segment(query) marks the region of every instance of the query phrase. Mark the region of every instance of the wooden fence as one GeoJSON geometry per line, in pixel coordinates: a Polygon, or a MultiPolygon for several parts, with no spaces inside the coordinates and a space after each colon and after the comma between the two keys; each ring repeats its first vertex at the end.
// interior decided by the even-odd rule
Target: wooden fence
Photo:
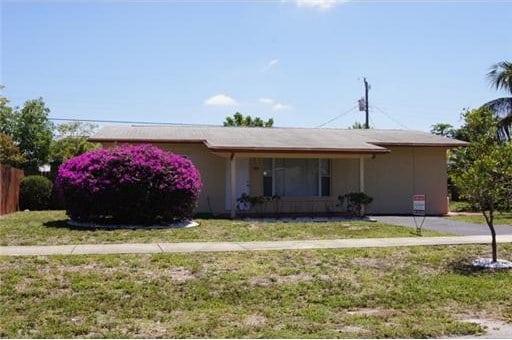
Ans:
{"type": "Polygon", "coordinates": [[[18,204],[19,199],[20,185],[21,181],[24,176],[24,171],[19,169],[7,166],[0,165],[0,215],[2,215],[14,212],[18,210],[19,202],[18,204]]]}

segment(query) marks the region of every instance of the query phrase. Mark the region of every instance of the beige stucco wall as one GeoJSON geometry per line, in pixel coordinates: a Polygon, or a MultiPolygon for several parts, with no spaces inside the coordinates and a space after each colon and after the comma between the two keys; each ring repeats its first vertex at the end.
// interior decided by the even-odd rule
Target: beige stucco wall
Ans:
{"type": "Polygon", "coordinates": [[[331,161],[331,195],[335,197],[352,192],[359,192],[359,159],[335,159],[331,161]]]}
{"type": "Polygon", "coordinates": [[[215,214],[224,213],[225,191],[226,181],[225,183],[226,161],[224,158],[212,154],[204,144],[187,144],[179,143],[177,144],[164,144],[163,148],[172,152],[185,155],[196,165],[200,172],[203,185],[198,204],[197,212],[213,213],[215,214]]]}
{"type": "MultiPolygon", "coordinates": [[[[425,194],[427,201],[427,214],[435,215],[447,213],[447,188],[446,149],[434,147],[392,147],[390,153],[376,155],[374,159],[366,157],[364,161],[365,185],[365,192],[375,199],[367,211],[374,214],[410,214],[412,207],[412,194],[425,194]]],[[[226,191],[226,158],[211,152],[201,143],[162,143],[157,146],[189,157],[199,169],[202,177],[203,187],[199,200],[198,212],[225,213],[226,191]]],[[[331,159],[331,197],[314,198],[288,199],[283,199],[281,205],[281,211],[299,212],[303,209],[318,212],[336,209],[335,205],[337,196],[346,193],[359,191],[359,160],[352,155],[348,158],[339,158],[331,159]]],[[[250,194],[254,196],[262,195],[261,159],[262,155],[257,158],[251,158],[249,164],[250,194]]],[[[273,204],[269,204],[268,209],[274,209],[273,204]]],[[[113,143],[103,143],[106,147],[113,143]]],[[[298,158],[302,155],[293,155],[298,158]]]]}
{"type": "Polygon", "coordinates": [[[410,214],[412,209],[412,195],[417,194],[426,194],[426,213],[430,215],[447,214],[447,170],[446,149],[430,147],[396,147],[391,149],[391,153],[384,155],[379,155],[372,159],[365,160],[365,192],[374,198],[374,202],[369,206],[368,213],[396,214],[410,214]]]}

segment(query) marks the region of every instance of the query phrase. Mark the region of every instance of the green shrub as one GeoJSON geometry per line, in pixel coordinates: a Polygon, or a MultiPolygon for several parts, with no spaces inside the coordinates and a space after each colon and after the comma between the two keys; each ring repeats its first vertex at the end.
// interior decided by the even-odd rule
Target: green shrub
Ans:
{"type": "Polygon", "coordinates": [[[25,209],[34,210],[44,210],[50,208],[52,193],[52,182],[47,178],[43,176],[35,175],[31,175],[23,178],[21,182],[20,193],[20,207],[23,211],[25,209]]]}
{"type": "Polygon", "coordinates": [[[202,184],[199,171],[188,158],[162,150],[152,145],[125,145],[112,148],[97,149],[72,158],[60,166],[55,183],[56,190],[70,217],[75,220],[88,221],[105,221],[117,223],[140,224],[166,223],[191,218],[196,207],[202,184]]]}
{"type": "Polygon", "coordinates": [[[370,204],[373,200],[373,198],[362,192],[352,192],[347,194],[338,196],[341,207],[345,202],[346,206],[347,212],[354,215],[361,216],[363,215],[363,208],[370,204]]]}

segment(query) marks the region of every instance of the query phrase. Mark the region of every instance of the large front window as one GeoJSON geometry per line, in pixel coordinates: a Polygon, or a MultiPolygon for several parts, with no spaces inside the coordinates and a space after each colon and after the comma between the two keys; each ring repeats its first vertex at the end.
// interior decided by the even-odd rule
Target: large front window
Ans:
{"type": "Polygon", "coordinates": [[[298,159],[287,158],[283,159],[264,159],[263,164],[263,192],[264,196],[270,196],[277,195],[281,197],[299,197],[326,196],[330,196],[330,161],[327,159],[298,159]]]}

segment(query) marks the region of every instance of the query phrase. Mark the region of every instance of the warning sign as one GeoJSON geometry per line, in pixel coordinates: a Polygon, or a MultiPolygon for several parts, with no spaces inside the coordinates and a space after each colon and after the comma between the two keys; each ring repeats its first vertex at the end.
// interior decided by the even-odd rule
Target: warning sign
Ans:
{"type": "Polygon", "coordinates": [[[413,215],[420,216],[425,216],[426,212],[426,204],[425,195],[414,195],[413,198],[413,215]]]}

